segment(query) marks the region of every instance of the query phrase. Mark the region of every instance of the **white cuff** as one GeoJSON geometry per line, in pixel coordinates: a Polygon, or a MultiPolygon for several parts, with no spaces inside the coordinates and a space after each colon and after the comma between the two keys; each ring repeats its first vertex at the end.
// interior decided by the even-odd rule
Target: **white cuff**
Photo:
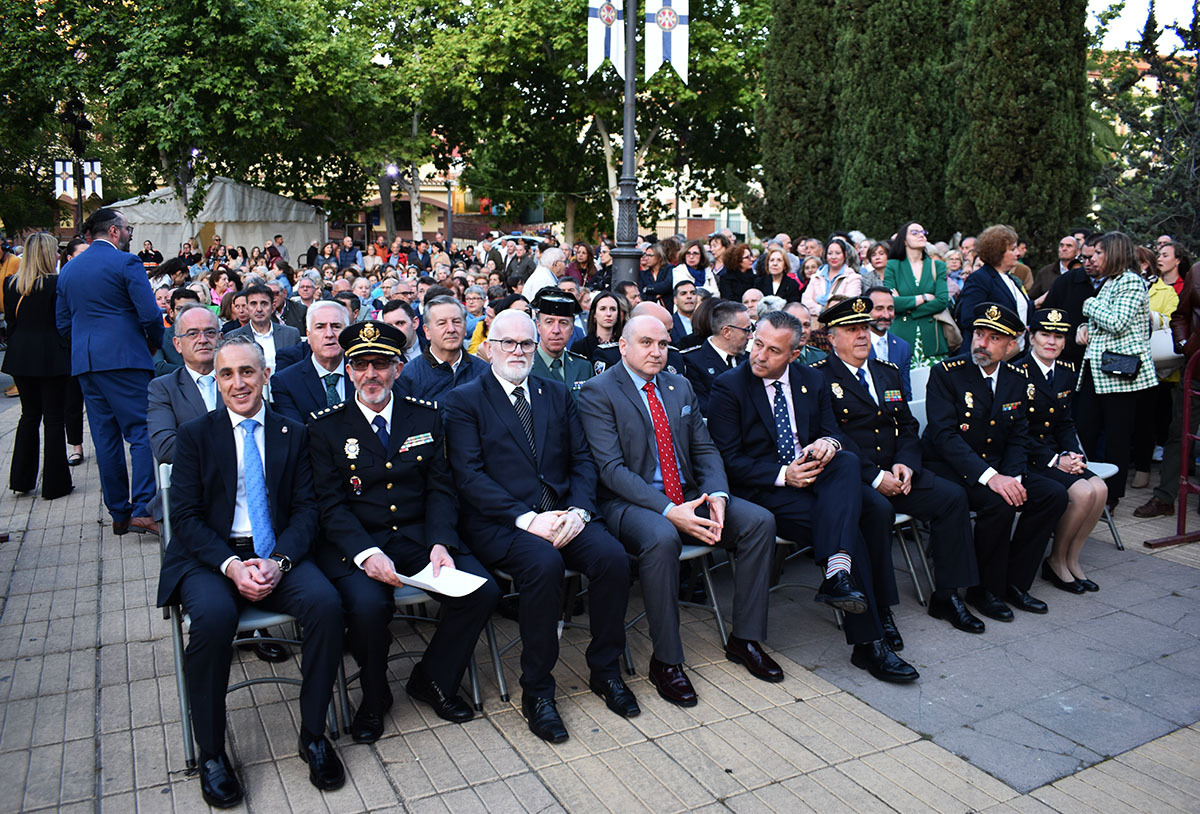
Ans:
{"type": "Polygon", "coordinates": [[[530,511],[518,516],[515,520],[515,526],[522,531],[527,531],[532,522],[536,518],[537,514],[535,511],[530,511]]]}
{"type": "Polygon", "coordinates": [[[378,553],[383,553],[381,549],[373,546],[362,551],[353,558],[353,561],[356,567],[363,569],[365,561],[370,557],[378,553]]]}
{"type": "Polygon", "coordinates": [[[872,488],[877,489],[884,478],[885,474],[884,470],[880,470],[876,477],[875,477],[871,483],[872,488]]]}
{"type": "Polygon", "coordinates": [[[222,563],[219,569],[222,575],[227,576],[226,571],[230,564],[235,561],[239,561],[241,559],[236,555],[228,558],[222,563]]]}
{"type": "Polygon", "coordinates": [[[785,476],[788,467],[783,465],[780,469],[774,484],[777,487],[782,487],[786,485],[786,480],[785,476]]]}
{"type": "Polygon", "coordinates": [[[1048,468],[1055,468],[1060,459],[1061,453],[1053,456],[1048,464],[1048,468]]]}
{"type": "Polygon", "coordinates": [[[986,486],[992,477],[999,473],[994,468],[988,467],[978,478],[979,483],[986,486]]]}

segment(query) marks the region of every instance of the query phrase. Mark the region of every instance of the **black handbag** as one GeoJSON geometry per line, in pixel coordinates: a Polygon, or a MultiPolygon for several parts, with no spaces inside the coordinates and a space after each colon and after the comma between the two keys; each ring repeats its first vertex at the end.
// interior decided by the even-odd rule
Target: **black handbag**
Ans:
{"type": "Polygon", "coordinates": [[[1103,351],[1101,357],[1100,372],[1123,378],[1133,379],[1137,377],[1141,362],[1141,357],[1137,355],[1116,353],[1109,351],[1103,351]]]}

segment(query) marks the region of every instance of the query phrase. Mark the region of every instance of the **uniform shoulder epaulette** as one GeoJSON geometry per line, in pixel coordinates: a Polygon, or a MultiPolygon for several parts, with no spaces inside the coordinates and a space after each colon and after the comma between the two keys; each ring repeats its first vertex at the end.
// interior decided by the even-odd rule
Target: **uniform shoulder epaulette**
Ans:
{"type": "Polygon", "coordinates": [[[877,359],[877,361],[881,363],[894,369],[899,370],[898,365],[890,361],[877,359]]]}
{"type": "Polygon", "coordinates": [[[619,341],[611,341],[613,342],[601,343],[596,346],[599,348],[607,348],[616,347],[619,345],[619,341]]]}
{"type": "Polygon", "coordinates": [[[807,366],[810,368],[817,368],[824,367],[828,361],[829,357],[825,357],[807,366]]]}
{"type": "Polygon", "coordinates": [[[313,420],[317,420],[342,410],[347,402],[343,401],[336,404],[317,411],[313,411],[309,414],[313,420]]]}
{"type": "Polygon", "coordinates": [[[1077,371],[1076,370],[1075,363],[1068,361],[1064,361],[1060,360],[1056,363],[1073,372],[1077,371]]]}
{"type": "Polygon", "coordinates": [[[1011,370],[1016,373],[1024,377],[1028,378],[1028,371],[1024,368],[1016,365],[1010,362],[1005,362],[1006,366],[1011,370]]]}
{"type": "Polygon", "coordinates": [[[941,365],[944,369],[949,370],[960,366],[966,363],[967,359],[953,359],[951,360],[947,360],[941,363],[941,365]]]}
{"type": "Polygon", "coordinates": [[[416,405],[425,407],[433,410],[437,410],[438,406],[436,401],[422,399],[412,396],[405,396],[406,402],[416,405]]]}
{"type": "Polygon", "coordinates": [[[700,349],[703,345],[697,345],[678,351],[682,354],[686,354],[694,352],[700,349]]]}
{"type": "Polygon", "coordinates": [[[565,352],[570,356],[585,362],[589,361],[586,357],[572,351],[566,350],[565,352]]]}

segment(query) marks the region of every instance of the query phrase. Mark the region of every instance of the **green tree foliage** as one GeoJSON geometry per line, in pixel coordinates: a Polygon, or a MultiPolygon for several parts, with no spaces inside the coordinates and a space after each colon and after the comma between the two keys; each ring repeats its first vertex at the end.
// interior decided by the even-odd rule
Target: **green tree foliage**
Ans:
{"type": "Polygon", "coordinates": [[[1124,230],[1140,242],[1149,243],[1159,234],[1168,234],[1187,245],[1193,252],[1200,250],[1200,83],[1197,79],[1197,57],[1200,52],[1200,12],[1194,4],[1191,25],[1172,26],[1183,44],[1167,53],[1157,53],[1164,42],[1151,5],[1141,38],[1130,51],[1110,54],[1098,66],[1100,75],[1091,85],[1094,102],[1103,115],[1116,123],[1123,140],[1107,151],[1096,179],[1096,228],[1124,230]]]}
{"type": "Polygon", "coordinates": [[[837,96],[833,66],[837,31],[834,0],[772,0],[770,34],[763,56],[762,83],[763,97],[756,118],[762,160],[761,177],[762,197],[744,193],[743,206],[752,223],[765,232],[790,231],[823,236],[841,225],[841,204],[837,170],[835,101],[837,96]]]}
{"type": "Polygon", "coordinates": [[[832,110],[836,111],[836,159],[843,223],[873,236],[890,236],[905,220],[918,219],[935,235],[948,236],[952,229],[945,205],[945,169],[949,132],[946,88],[951,49],[949,21],[958,3],[953,0],[836,0],[835,11],[839,25],[836,52],[837,100],[832,110]]]}
{"type": "Polygon", "coordinates": [[[1058,0],[1037,6],[1020,0],[994,0],[975,4],[958,85],[958,102],[966,120],[953,136],[948,168],[947,202],[955,225],[969,234],[990,223],[1007,223],[1028,239],[1034,264],[1053,258],[1057,239],[1075,225],[1084,213],[1092,170],[1090,136],[1086,115],[1086,0],[1058,0]]]}

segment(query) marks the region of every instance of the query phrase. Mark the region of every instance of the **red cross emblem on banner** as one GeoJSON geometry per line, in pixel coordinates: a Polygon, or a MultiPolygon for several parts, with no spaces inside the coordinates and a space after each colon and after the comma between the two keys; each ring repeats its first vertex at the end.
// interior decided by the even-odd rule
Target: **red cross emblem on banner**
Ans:
{"type": "Polygon", "coordinates": [[[679,20],[678,14],[673,8],[667,7],[663,7],[658,12],[656,16],[657,25],[664,31],[670,31],[677,27],[679,20]]]}
{"type": "Polygon", "coordinates": [[[606,26],[612,26],[616,20],[616,8],[610,3],[604,3],[599,10],[599,17],[606,26]]]}

